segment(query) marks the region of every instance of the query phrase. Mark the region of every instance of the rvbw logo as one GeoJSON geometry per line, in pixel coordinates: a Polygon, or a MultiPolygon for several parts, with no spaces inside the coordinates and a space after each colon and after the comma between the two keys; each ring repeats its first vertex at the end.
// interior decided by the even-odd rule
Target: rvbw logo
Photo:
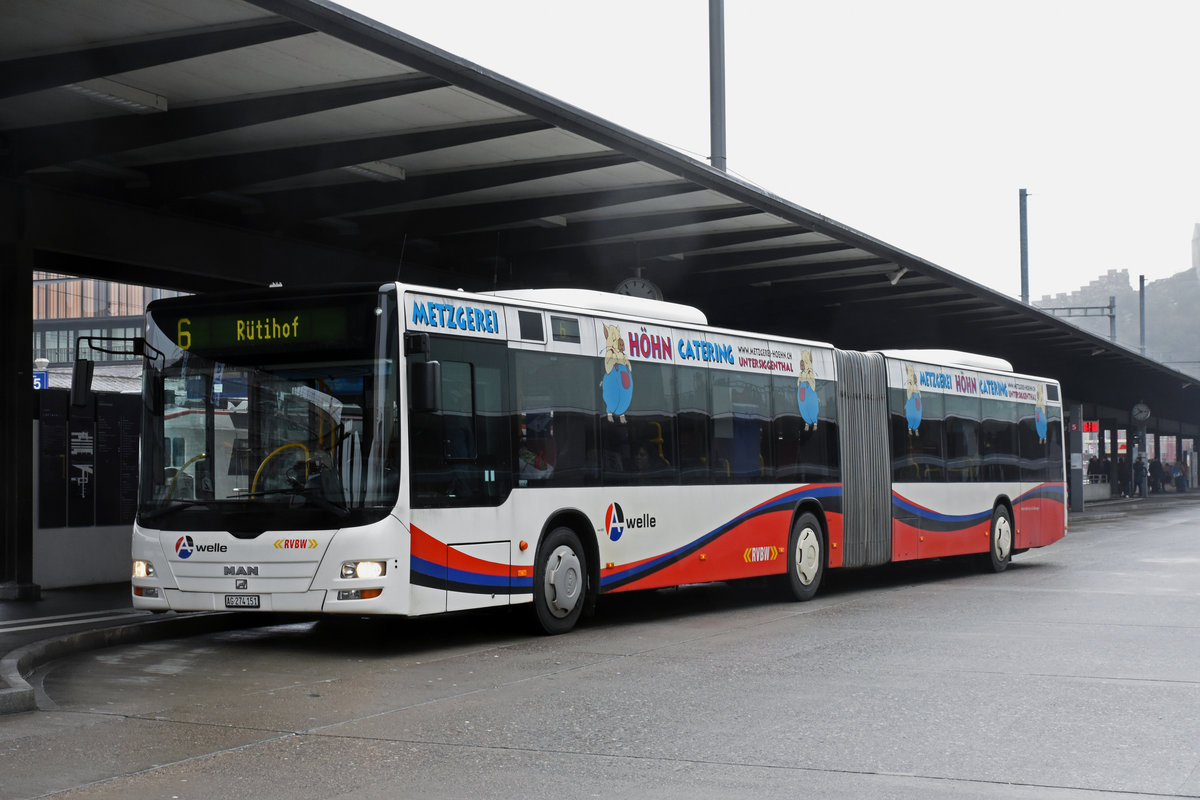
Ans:
{"type": "Polygon", "coordinates": [[[191,536],[183,536],[178,539],[175,546],[175,551],[179,558],[186,559],[190,557],[196,552],[223,553],[228,549],[226,545],[218,543],[196,545],[191,536]]]}
{"type": "Polygon", "coordinates": [[[656,526],[656,518],[647,513],[637,516],[626,518],[622,508],[618,503],[612,502],[606,510],[605,519],[606,528],[609,538],[614,542],[619,540],[624,533],[626,528],[652,528],[656,526]]]}

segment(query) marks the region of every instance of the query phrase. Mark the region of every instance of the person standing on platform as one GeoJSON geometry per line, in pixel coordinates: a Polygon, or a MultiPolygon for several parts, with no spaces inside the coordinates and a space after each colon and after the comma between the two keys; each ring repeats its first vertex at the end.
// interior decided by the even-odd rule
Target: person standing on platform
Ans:
{"type": "Polygon", "coordinates": [[[1145,499],[1148,495],[1147,472],[1146,465],[1141,455],[1139,455],[1136,460],[1133,467],[1133,473],[1134,485],[1139,496],[1145,499]]]}

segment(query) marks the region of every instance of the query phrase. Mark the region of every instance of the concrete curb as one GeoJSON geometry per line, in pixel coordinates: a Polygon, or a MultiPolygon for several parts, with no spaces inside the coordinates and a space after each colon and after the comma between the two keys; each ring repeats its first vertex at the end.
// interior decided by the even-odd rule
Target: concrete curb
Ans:
{"type": "Polygon", "coordinates": [[[192,614],[173,614],[125,625],[87,630],[36,642],[18,648],[0,659],[0,715],[37,710],[35,691],[25,678],[40,666],[56,659],[83,651],[130,643],[194,636],[242,628],[264,627],[298,619],[273,613],[261,614],[204,612],[192,614]]]}

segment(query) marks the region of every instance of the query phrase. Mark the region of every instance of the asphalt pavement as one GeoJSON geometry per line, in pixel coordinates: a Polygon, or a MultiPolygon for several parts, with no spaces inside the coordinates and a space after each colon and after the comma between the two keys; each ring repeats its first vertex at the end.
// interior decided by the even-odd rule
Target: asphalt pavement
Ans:
{"type": "MultiPolygon", "coordinates": [[[[38,695],[26,678],[42,664],[74,653],[118,644],[181,637],[223,630],[278,624],[284,615],[218,612],[177,614],[173,612],[156,614],[132,608],[130,584],[124,583],[44,590],[40,600],[0,600],[0,687],[0,715],[38,709],[38,695]]],[[[1084,511],[1069,514],[1069,534],[1086,530],[1089,522],[1113,520],[1129,514],[1151,513],[1181,503],[1200,503],[1200,490],[1181,494],[1173,491],[1142,498],[1118,498],[1090,503],[1084,511]]]]}

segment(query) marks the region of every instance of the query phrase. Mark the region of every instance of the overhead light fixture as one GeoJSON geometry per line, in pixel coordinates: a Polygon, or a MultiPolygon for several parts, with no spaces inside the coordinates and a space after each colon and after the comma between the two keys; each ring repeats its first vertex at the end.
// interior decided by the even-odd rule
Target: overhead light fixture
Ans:
{"type": "Polygon", "coordinates": [[[168,105],[166,97],[104,78],[98,78],[82,82],[66,84],[63,88],[84,96],[92,100],[139,114],[159,113],[168,111],[168,105]]]}
{"type": "Polygon", "coordinates": [[[896,286],[901,278],[909,271],[908,266],[903,266],[894,272],[888,274],[888,280],[892,286],[896,286]]]}
{"type": "Polygon", "coordinates": [[[263,212],[264,208],[262,202],[256,198],[229,191],[220,190],[207,193],[205,197],[220,204],[238,209],[241,213],[252,214],[258,214],[263,212]]]}
{"type": "Polygon", "coordinates": [[[383,161],[373,161],[360,164],[344,166],[342,169],[348,172],[380,182],[401,181],[406,179],[406,170],[402,167],[383,161]]]}
{"type": "Polygon", "coordinates": [[[360,234],[361,230],[360,225],[355,221],[343,218],[335,217],[326,217],[314,221],[315,224],[327,229],[340,236],[356,236],[360,234]]]}

